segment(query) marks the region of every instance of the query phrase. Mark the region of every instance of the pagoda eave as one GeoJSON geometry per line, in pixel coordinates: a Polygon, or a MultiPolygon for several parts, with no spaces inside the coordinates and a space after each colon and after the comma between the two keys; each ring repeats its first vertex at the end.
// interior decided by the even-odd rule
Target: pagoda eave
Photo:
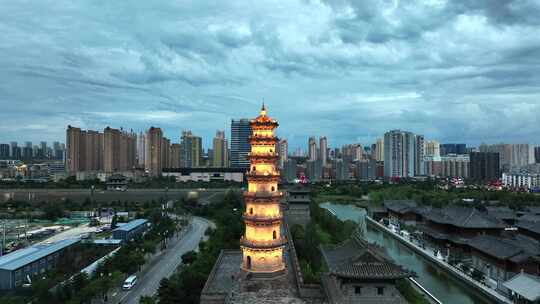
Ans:
{"type": "Polygon", "coordinates": [[[240,246],[243,247],[248,248],[252,250],[266,250],[271,249],[273,250],[278,248],[283,247],[287,244],[287,240],[286,238],[282,238],[269,241],[255,241],[247,240],[246,238],[242,237],[240,240],[240,246]]]}
{"type": "Polygon", "coordinates": [[[263,199],[261,200],[268,199],[280,199],[283,197],[283,193],[281,192],[251,192],[245,191],[243,195],[244,197],[250,199],[250,198],[257,199],[263,199]]]}

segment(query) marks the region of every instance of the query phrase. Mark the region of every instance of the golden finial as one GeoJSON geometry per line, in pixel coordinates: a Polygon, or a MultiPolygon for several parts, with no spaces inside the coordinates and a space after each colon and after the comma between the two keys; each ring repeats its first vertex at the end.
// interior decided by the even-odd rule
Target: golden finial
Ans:
{"type": "Polygon", "coordinates": [[[265,105],[263,100],[262,107],[260,113],[261,116],[265,116],[267,112],[266,111],[265,105]]]}

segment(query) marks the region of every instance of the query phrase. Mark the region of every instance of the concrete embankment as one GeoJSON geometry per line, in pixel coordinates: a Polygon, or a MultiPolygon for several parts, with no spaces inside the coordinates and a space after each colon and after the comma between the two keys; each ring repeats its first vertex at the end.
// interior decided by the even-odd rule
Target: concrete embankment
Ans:
{"type": "Polygon", "coordinates": [[[493,303],[512,304],[510,300],[493,290],[479,283],[445,262],[433,256],[429,251],[425,250],[396,233],[392,231],[380,223],[367,216],[366,217],[366,221],[368,225],[389,235],[418,254],[425,259],[456,278],[458,281],[470,287],[472,287],[480,294],[493,303]]]}

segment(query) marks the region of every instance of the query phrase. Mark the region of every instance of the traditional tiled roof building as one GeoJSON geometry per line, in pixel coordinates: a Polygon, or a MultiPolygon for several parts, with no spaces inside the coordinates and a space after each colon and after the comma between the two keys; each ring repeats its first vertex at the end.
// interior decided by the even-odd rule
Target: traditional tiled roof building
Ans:
{"type": "Polygon", "coordinates": [[[310,221],[310,191],[308,187],[301,185],[297,185],[287,189],[286,204],[286,212],[288,224],[291,227],[297,224],[301,225],[305,228],[310,221]]]}
{"type": "Polygon", "coordinates": [[[329,303],[354,303],[377,304],[383,303],[394,304],[406,302],[395,286],[397,280],[412,277],[412,273],[393,263],[380,246],[368,243],[357,233],[351,238],[340,245],[321,245],[321,251],[328,268],[328,272],[322,276],[322,282],[328,298],[329,303]]]}

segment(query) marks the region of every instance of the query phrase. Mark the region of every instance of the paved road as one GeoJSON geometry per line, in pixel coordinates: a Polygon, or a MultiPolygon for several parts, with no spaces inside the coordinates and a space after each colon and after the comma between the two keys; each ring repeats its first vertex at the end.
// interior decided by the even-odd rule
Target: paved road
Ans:
{"type": "MultiPolygon", "coordinates": [[[[172,275],[181,262],[181,256],[186,252],[197,249],[200,241],[204,237],[204,233],[209,226],[215,226],[212,222],[200,217],[193,217],[192,226],[191,230],[181,239],[174,244],[170,243],[168,248],[148,270],[139,278],[139,282],[133,289],[128,292],[122,292],[114,298],[119,299],[121,304],[133,304],[138,303],[141,296],[152,296],[157,292],[161,279],[172,275]]],[[[113,302],[118,304],[118,301],[113,302]]]]}
{"type": "Polygon", "coordinates": [[[178,199],[183,196],[188,192],[195,191],[199,193],[201,200],[218,193],[223,193],[228,189],[216,188],[177,189],[169,189],[168,192],[165,188],[159,189],[133,189],[131,188],[124,192],[118,191],[113,191],[95,190],[92,196],[90,189],[0,189],[0,201],[6,201],[10,199],[25,201],[60,201],[68,199],[75,202],[84,202],[90,199],[100,202],[107,202],[116,200],[125,201],[133,201],[156,200],[165,196],[171,199],[178,199]]]}

